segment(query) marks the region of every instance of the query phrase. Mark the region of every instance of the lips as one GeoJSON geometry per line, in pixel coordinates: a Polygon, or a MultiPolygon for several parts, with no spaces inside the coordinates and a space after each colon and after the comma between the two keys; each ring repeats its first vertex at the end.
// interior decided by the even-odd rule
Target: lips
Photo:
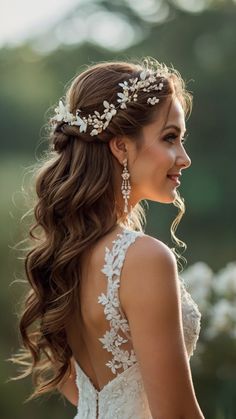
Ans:
{"type": "Polygon", "coordinates": [[[168,178],[172,181],[173,181],[176,186],[179,186],[180,184],[179,176],[180,178],[181,174],[180,174],[171,174],[167,175],[168,178]]]}
{"type": "Polygon", "coordinates": [[[180,175],[168,175],[166,176],[175,181],[179,181],[179,179],[180,175]]]}

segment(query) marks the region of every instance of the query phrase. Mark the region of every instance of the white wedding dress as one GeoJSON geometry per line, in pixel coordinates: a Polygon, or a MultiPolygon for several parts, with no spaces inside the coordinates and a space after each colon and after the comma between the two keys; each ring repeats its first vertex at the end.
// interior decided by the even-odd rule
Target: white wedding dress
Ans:
{"type": "MultiPolygon", "coordinates": [[[[120,283],[120,274],[128,247],[134,242],[136,238],[141,236],[145,233],[125,229],[122,233],[117,235],[117,239],[113,241],[113,246],[111,250],[105,247],[105,264],[101,270],[107,277],[107,291],[106,296],[103,292],[98,298],[98,303],[104,305],[104,313],[110,327],[103,336],[99,339],[104,349],[111,354],[110,360],[106,365],[114,374],[114,379],[110,380],[99,392],[94,386],[89,378],[80,367],[75,361],[76,373],[76,381],[79,391],[78,411],[74,419],[153,419],[149,407],[147,397],[144,390],[142,379],[138,363],[133,349],[129,352],[122,349],[122,344],[128,341],[118,333],[120,329],[127,338],[131,340],[129,325],[120,306],[118,290],[120,283]],[[116,371],[119,369],[123,370],[120,372],[116,371]]],[[[183,325],[185,344],[189,359],[194,351],[200,330],[200,325],[201,315],[196,304],[190,295],[186,290],[184,284],[180,278],[182,313],[183,325]]]]}

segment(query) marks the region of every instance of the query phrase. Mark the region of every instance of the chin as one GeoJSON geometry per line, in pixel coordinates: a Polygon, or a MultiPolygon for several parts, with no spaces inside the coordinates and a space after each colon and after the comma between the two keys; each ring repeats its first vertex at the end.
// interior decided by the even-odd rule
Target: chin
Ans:
{"type": "Polygon", "coordinates": [[[174,202],[176,198],[176,196],[170,196],[172,197],[168,196],[170,197],[153,197],[143,198],[154,202],[166,204],[170,204],[174,202]]]}
{"type": "Polygon", "coordinates": [[[152,193],[141,198],[144,200],[149,200],[155,202],[166,204],[170,204],[174,202],[177,196],[177,192],[175,189],[173,190],[167,194],[158,194],[152,193]]]}
{"type": "Polygon", "coordinates": [[[170,204],[174,202],[175,201],[175,197],[169,198],[171,197],[161,200],[163,201],[158,201],[158,202],[166,204],[170,204]]]}
{"type": "Polygon", "coordinates": [[[174,202],[176,198],[176,194],[177,195],[175,191],[173,191],[173,193],[160,197],[160,196],[155,199],[153,199],[153,201],[165,204],[170,204],[174,202]]]}

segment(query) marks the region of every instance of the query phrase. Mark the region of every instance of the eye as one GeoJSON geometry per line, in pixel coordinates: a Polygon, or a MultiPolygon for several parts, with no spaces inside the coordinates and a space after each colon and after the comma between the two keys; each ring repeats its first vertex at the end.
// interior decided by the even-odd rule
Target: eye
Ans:
{"type": "Polygon", "coordinates": [[[169,133],[171,134],[167,134],[164,138],[164,141],[166,141],[170,143],[174,143],[174,141],[179,137],[175,134],[173,133],[169,133]]]}
{"type": "MultiPolygon", "coordinates": [[[[166,141],[170,143],[174,143],[175,141],[178,137],[179,136],[173,133],[171,133],[169,134],[164,137],[164,141],[166,141]]],[[[181,138],[181,143],[184,144],[186,143],[188,135],[185,135],[187,136],[181,138]]]]}

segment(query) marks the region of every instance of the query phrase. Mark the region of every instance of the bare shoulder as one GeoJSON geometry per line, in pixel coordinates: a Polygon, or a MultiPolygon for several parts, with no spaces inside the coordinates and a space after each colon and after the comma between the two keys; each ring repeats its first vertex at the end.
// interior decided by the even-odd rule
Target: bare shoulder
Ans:
{"type": "Polygon", "coordinates": [[[135,241],[127,252],[121,276],[120,297],[121,305],[128,320],[133,346],[140,368],[151,411],[153,418],[161,417],[169,419],[180,417],[184,419],[191,418],[198,419],[203,418],[195,396],[187,354],[184,341],[183,328],[181,314],[181,305],[180,290],[177,266],[174,254],[164,243],[148,235],[145,235],[135,241]]]}
{"type": "Polygon", "coordinates": [[[146,249],[150,251],[157,252],[157,251],[162,252],[170,252],[172,253],[168,246],[164,243],[156,238],[147,234],[143,234],[142,236],[141,234],[141,240],[136,240],[135,244],[133,247],[137,252],[141,247],[142,251],[146,249]],[[144,248],[145,245],[145,249],[144,248]]]}
{"type": "Polygon", "coordinates": [[[121,278],[121,289],[120,291],[121,301],[124,307],[124,311],[128,310],[128,306],[132,300],[134,300],[136,294],[143,293],[148,294],[147,299],[154,292],[158,290],[160,295],[161,288],[168,288],[168,292],[173,291],[176,295],[178,286],[178,275],[176,259],[173,253],[169,247],[161,241],[151,236],[144,234],[146,235],[140,237],[128,250],[123,267],[121,278]]]}
{"type": "Polygon", "coordinates": [[[147,263],[161,267],[167,265],[176,266],[176,260],[174,255],[171,250],[166,244],[159,240],[151,236],[144,234],[140,239],[135,241],[135,243],[131,246],[129,250],[129,254],[127,258],[127,265],[132,265],[133,269],[137,265],[142,265],[147,263]]]}

